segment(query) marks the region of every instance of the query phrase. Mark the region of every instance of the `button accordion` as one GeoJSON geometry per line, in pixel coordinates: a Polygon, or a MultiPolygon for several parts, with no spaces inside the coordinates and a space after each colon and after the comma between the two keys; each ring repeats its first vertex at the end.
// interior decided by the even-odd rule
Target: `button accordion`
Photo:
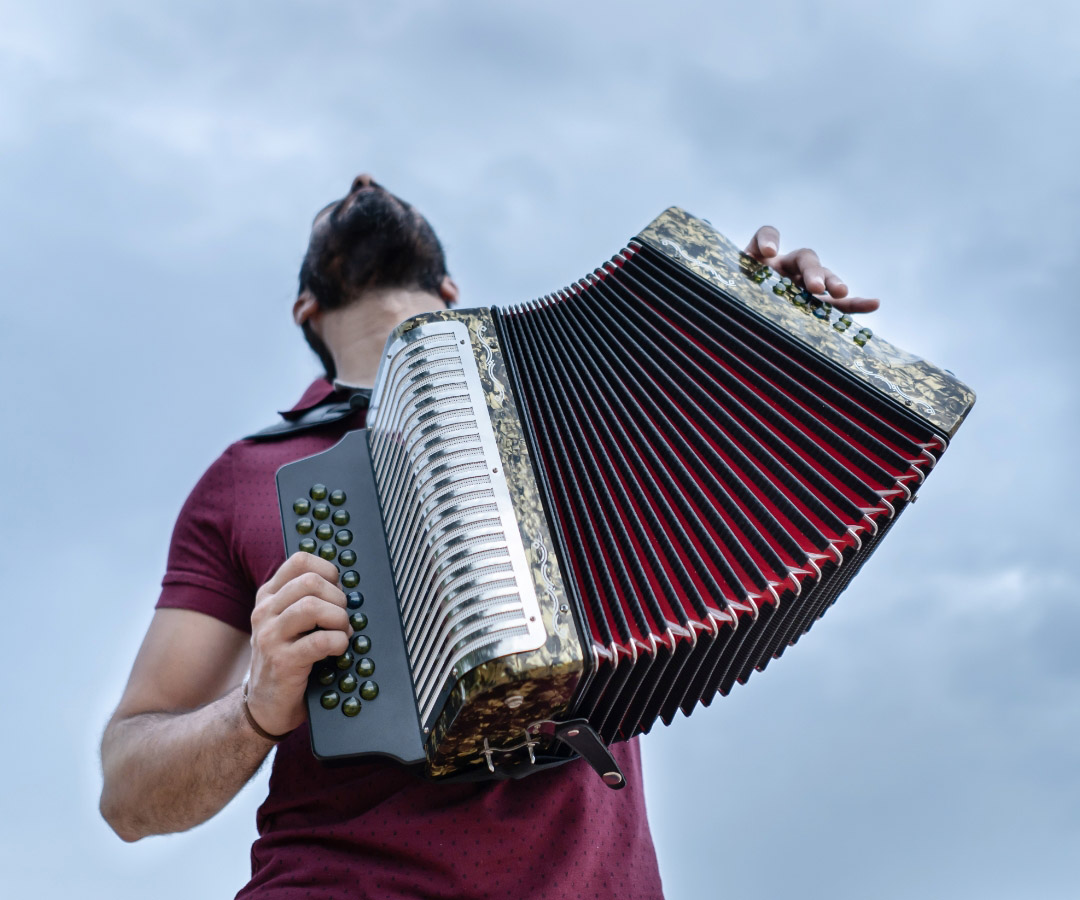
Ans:
{"type": "Polygon", "coordinates": [[[427,313],[400,324],[387,341],[364,430],[351,432],[331,450],[283,467],[277,477],[287,551],[311,551],[338,563],[355,633],[348,653],[314,666],[307,695],[313,751],[319,759],[384,755],[438,778],[516,777],[582,755],[613,788],[624,782],[608,748],[726,694],[797,642],[828,609],[911,501],[973,404],[975,395],[950,373],[894,346],[744,254],[704,221],[672,207],[608,263],[566,289],[524,305],[427,313]]]}

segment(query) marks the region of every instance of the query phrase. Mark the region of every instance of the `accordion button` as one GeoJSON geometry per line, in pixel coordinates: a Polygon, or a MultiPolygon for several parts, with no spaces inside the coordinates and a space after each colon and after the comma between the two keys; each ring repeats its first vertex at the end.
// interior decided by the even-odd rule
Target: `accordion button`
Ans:
{"type": "Polygon", "coordinates": [[[299,498],[292,504],[293,511],[298,515],[306,515],[310,510],[311,506],[310,501],[306,498],[299,498]]]}
{"type": "Polygon", "coordinates": [[[378,696],[379,690],[377,683],[371,680],[367,680],[360,686],[360,696],[365,700],[372,701],[378,696]]]}
{"type": "Polygon", "coordinates": [[[342,706],[342,712],[347,716],[351,717],[355,716],[360,712],[361,704],[359,700],[354,696],[346,699],[342,706]]]}
{"type": "Polygon", "coordinates": [[[349,513],[343,509],[338,509],[333,512],[332,516],[332,520],[335,525],[340,527],[341,526],[347,525],[350,519],[349,513]]]}
{"type": "Polygon", "coordinates": [[[323,693],[320,699],[321,705],[327,709],[333,709],[338,705],[340,698],[336,691],[331,690],[323,693]]]}
{"type": "Polygon", "coordinates": [[[349,619],[351,625],[355,631],[363,631],[366,627],[368,623],[367,617],[364,613],[358,612],[352,614],[349,619]]]}
{"type": "Polygon", "coordinates": [[[312,511],[312,516],[317,519],[322,520],[329,518],[330,514],[330,507],[324,503],[320,503],[315,505],[312,511]]]}
{"type": "Polygon", "coordinates": [[[371,648],[371,640],[367,635],[359,634],[354,636],[352,643],[352,647],[355,652],[361,654],[368,653],[371,648]]]}
{"type": "Polygon", "coordinates": [[[322,666],[317,673],[317,679],[322,685],[327,686],[333,683],[336,676],[335,669],[331,666],[322,666]]]}
{"type": "Polygon", "coordinates": [[[305,538],[298,544],[300,552],[313,553],[317,550],[317,544],[315,540],[311,538],[305,538]]]}
{"type": "Polygon", "coordinates": [[[324,500],[327,496],[328,492],[326,486],[320,483],[317,483],[311,487],[309,493],[311,498],[317,501],[324,500]]]}
{"type": "Polygon", "coordinates": [[[346,499],[346,495],[344,491],[340,490],[334,490],[329,496],[330,503],[336,506],[342,505],[346,499]]]}
{"type": "Polygon", "coordinates": [[[353,538],[352,532],[347,529],[342,529],[336,533],[335,538],[336,543],[342,547],[346,546],[352,542],[353,538]]]}
{"type": "Polygon", "coordinates": [[[346,651],[343,655],[337,658],[335,664],[339,670],[346,670],[350,668],[355,660],[352,654],[346,651]]]}
{"type": "Polygon", "coordinates": [[[296,530],[301,534],[307,534],[311,532],[314,527],[314,522],[309,518],[305,517],[300,519],[296,523],[296,530]]]}
{"type": "MultiPolygon", "coordinates": [[[[362,593],[358,591],[352,591],[347,594],[347,605],[349,609],[357,609],[363,604],[364,598],[362,593]]],[[[344,562],[345,553],[344,552],[340,555],[343,562],[344,562]]]]}
{"type": "Polygon", "coordinates": [[[356,667],[356,670],[359,676],[366,678],[371,676],[375,670],[375,662],[371,659],[366,657],[359,660],[356,667]]]}
{"type": "Polygon", "coordinates": [[[339,561],[344,566],[351,566],[355,564],[357,559],[357,556],[355,552],[351,550],[342,550],[339,555],[339,561]]]}
{"type": "Polygon", "coordinates": [[[360,578],[358,573],[354,570],[348,570],[342,574],[341,579],[343,585],[347,588],[355,588],[359,583],[360,578]]]}
{"type": "Polygon", "coordinates": [[[329,540],[333,535],[333,527],[327,523],[322,523],[316,530],[316,537],[322,540],[329,540]]]}
{"type": "Polygon", "coordinates": [[[339,679],[338,686],[343,693],[350,693],[356,689],[358,682],[357,677],[350,673],[347,673],[339,679]]]}
{"type": "Polygon", "coordinates": [[[318,555],[322,558],[328,560],[333,560],[336,556],[336,549],[333,544],[328,543],[323,545],[319,548],[318,555]]]}

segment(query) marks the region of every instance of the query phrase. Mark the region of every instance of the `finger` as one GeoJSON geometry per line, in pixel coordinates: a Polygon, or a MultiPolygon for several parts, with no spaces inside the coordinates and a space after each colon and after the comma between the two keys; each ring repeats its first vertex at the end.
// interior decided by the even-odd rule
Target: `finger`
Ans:
{"type": "Polygon", "coordinates": [[[285,641],[291,641],[317,628],[325,630],[337,630],[351,637],[352,630],[346,610],[315,596],[305,596],[287,608],[275,621],[274,628],[279,639],[285,641]]]}
{"type": "Polygon", "coordinates": [[[775,227],[765,225],[759,228],[755,233],[747,247],[745,252],[756,259],[763,262],[770,260],[779,253],[779,232],[775,227]]]}
{"type": "Polygon", "coordinates": [[[310,666],[329,656],[339,656],[345,653],[349,645],[349,636],[342,631],[334,630],[321,630],[302,636],[291,645],[290,652],[298,665],[310,666]]]}
{"type": "Polygon", "coordinates": [[[826,280],[830,272],[819,264],[815,266],[807,266],[801,273],[802,282],[806,290],[813,294],[823,294],[826,290],[826,280]]]}
{"type": "Polygon", "coordinates": [[[852,298],[835,299],[831,302],[834,308],[843,312],[855,313],[866,312],[871,312],[879,308],[881,302],[877,299],[871,298],[852,297],[852,298]]]}
{"type": "Polygon", "coordinates": [[[278,616],[291,605],[307,595],[315,596],[337,606],[344,608],[346,604],[345,594],[337,585],[330,582],[320,573],[309,571],[300,574],[286,584],[276,593],[266,598],[257,608],[262,616],[278,616]]]}
{"type": "Polygon", "coordinates": [[[824,279],[825,287],[830,296],[836,299],[847,297],[848,288],[845,282],[829,270],[826,269],[824,279]]]}
{"type": "MultiPolygon", "coordinates": [[[[788,264],[788,275],[799,282],[809,290],[813,291],[806,283],[807,275],[815,271],[823,270],[818,255],[812,249],[802,248],[788,255],[785,260],[788,264]]],[[[824,288],[823,281],[821,287],[822,292],[824,288]]]]}
{"type": "Polygon", "coordinates": [[[311,553],[296,552],[285,561],[259,591],[259,597],[275,593],[281,589],[287,582],[306,572],[314,572],[321,575],[332,584],[337,582],[338,574],[337,568],[334,564],[311,553]]]}

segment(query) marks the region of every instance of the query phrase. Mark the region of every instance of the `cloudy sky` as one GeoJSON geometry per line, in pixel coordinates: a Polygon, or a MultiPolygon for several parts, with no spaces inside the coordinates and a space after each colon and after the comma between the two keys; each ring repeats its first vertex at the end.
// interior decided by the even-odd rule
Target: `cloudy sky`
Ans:
{"type": "Polygon", "coordinates": [[[123,845],[97,817],[98,741],[152,612],[175,514],[200,473],[230,441],[271,421],[317,371],[288,316],[310,216],[365,169],[424,210],[442,236],[467,304],[524,300],[585,274],[666,206],[677,202],[743,241],[762,223],[778,225],[784,246],[811,245],[856,291],[884,299],[869,324],[894,342],[952,369],[979,392],[979,404],[912,509],[828,617],[785,659],[724,700],[644,740],[650,817],[669,898],[1075,898],[1080,892],[1078,518],[1077,240],[1080,235],[1080,13],[1066,1],[657,3],[434,3],[0,2],[0,393],[4,634],[0,810],[0,892],[7,896],[141,898],[230,897],[245,881],[263,775],[220,816],[189,834],[123,845]]]}

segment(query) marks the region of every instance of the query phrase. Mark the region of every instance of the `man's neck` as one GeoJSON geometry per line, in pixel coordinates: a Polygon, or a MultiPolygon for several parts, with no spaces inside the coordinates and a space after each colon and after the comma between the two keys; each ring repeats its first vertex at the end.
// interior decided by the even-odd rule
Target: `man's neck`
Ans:
{"type": "Polygon", "coordinates": [[[323,312],[321,331],[335,361],[338,381],[361,388],[373,386],[386,341],[393,328],[409,317],[422,313],[445,309],[445,304],[438,294],[416,290],[392,289],[367,293],[357,302],[340,309],[323,312]]]}

